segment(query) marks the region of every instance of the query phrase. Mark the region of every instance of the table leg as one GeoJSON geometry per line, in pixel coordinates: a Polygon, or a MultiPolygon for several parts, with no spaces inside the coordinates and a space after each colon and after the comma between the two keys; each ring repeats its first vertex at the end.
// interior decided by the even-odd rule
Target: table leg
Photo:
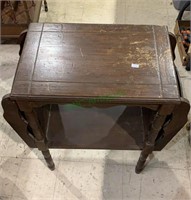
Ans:
{"type": "Polygon", "coordinates": [[[176,40],[176,38],[174,34],[170,33],[169,34],[170,43],[171,47],[171,51],[173,56],[173,61],[174,61],[176,57],[175,54],[176,40]]]}
{"type": "Polygon", "coordinates": [[[33,111],[27,112],[25,110],[25,116],[29,126],[32,131],[32,133],[30,133],[35,141],[36,145],[38,148],[42,153],[47,164],[49,168],[49,169],[54,170],[55,168],[55,166],[50,153],[48,147],[46,137],[42,130],[38,121],[38,119],[36,113],[33,111]]]}
{"type": "Polygon", "coordinates": [[[45,13],[46,12],[48,12],[48,5],[46,0],[44,0],[45,13]]]}
{"type": "Polygon", "coordinates": [[[19,34],[18,42],[20,46],[19,55],[20,56],[21,56],[23,49],[26,37],[27,33],[27,30],[23,30],[25,31],[22,31],[20,35],[19,34]]]}
{"type": "MultiPolygon", "coordinates": [[[[165,106],[164,106],[160,108],[156,114],[154,119],[152,123],[151,122],[151,127],[149,131],[148,135],[145,142],[145,146],[142,151],[136,166],[135,171],[138,175],[144,168],[144,165],[149,154],[151,154],[154,149],[155,143],[156,137],[157,139],[158,134],[160,131],[165,122],[167,115],[171,113],[169,112],[166,113],[167,110],[168,112],[168,108],[167,107],[165,112],[165,106]]],[[[170,110],[172,108],[171,106],[170,110]]]]}
{"type": "Polygon", "coordinates": [[[55,165],[53,161],[50,153],[49,150],[45,150],[47,151],[42,151],[42,153],[45,159],[50,170],[54,170],[55,169],[55,165]]]}

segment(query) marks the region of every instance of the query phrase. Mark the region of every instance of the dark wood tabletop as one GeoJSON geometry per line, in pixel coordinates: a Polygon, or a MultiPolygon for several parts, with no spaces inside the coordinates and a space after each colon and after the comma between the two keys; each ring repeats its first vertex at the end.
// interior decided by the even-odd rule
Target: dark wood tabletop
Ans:
{"type": "Polygon", "coordinates": [[[171,102],[176,103],[180,101],[179,92],[173,64],[167,27],[163,26],[143,25],[118,25],[64,24],[32,23],[29,28],[23,51],[18,66],[11,93],[11,98],[16,99],[28,98],[31,99],[53,98],[100,97],[117,97],[117,99],[125,99],[136,103],[143,102],[171,102]]]}

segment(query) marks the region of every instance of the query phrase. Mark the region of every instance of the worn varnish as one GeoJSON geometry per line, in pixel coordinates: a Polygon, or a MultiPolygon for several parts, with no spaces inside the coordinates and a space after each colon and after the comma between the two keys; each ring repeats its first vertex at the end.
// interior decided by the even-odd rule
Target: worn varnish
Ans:
{"type": "Polygon", "coordinates": [[[117,96],[120,98],[132,99],[137,102],[153,100],[178,102],[179,96],[170,47],[167,28],[166,27],[143,25],[138,26],[134,25],[107,25],[73,24],[31,24],[29,28],[27,37],[23,52],[19,62],[14,84],[11,94],[11,98],[23,97],[34,98],[51,97],[55,96],[60,97],[86,97],[117,96]],[[139,68],[133,68],[131,64],[137,64],[139,68]]]}
{"type": "Polygon", "coordinates": [[[48,165],[52,171],[55,167],[48,148],[97,149],[103,149],[142,150],[135,170],[138,174],[143,170],[146,159],[153,150],[162,150],[165,146],[178,132],[185,125],[190,107],[189,102],[183,98],[179,81],[173,62],[174,56],[175,40],[174,36],[169,34],[165,26],[140,25],[60,24],[39,24],[32,23],[29,28],[18,65],[11,93],[3,98],[2,103],[4,111],[4,117],[7,121],[26,143],[32,148],[36,147],[41,150],[48,165]]]}

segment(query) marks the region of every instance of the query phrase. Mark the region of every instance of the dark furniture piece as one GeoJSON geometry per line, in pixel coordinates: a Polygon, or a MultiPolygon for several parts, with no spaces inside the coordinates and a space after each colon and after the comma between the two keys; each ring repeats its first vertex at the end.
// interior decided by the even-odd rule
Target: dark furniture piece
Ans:
{"type": "MultiPolygon", "coordinates": [[[[1,1],[1,5],[0,3],[1,9],[1,37],[2,39],[13,38],[18,38],[18,37],[22,31],[26,30],[31,22],[38,22],[40,14],[41,9],[42,1],[37,0],[25,1],[15,0],[9,1],[5,0],[7,1],[1,1]]],[[[48,5],[46,0],[44,0],[44,8],[47,13],[48,10],[48,5]]]]}
{"type": "Polygon", "coordinates": [[[170,40],[168,31],[165,26],[138,25],[56,24],[40,24],[32,23],[29,28],[14,80],[11,93],[5,96],[2,101],[5,119],[28,145],[29,147],[41,150],[50,169],[54,170],[54,165],[48,148],[100,149],[132,149],[142,150],[141,154],[136,167],[136,172],[140,173],[149,154],[154,150],[161,150],[185,124],[190,106],[188,101],[182,97],[181,90],[173,63],[170,41],[175,42],[171,34],[170,40]]]}
{"type": "Polygon", "coordinates": [[[44,4],[45,12],[48,12],[48,4],[46,0],[44,0],[44,4]]]}
{"type": "Polygon", "coordinates": [[[190,20],[182,20],[183,15],[186,9],[186,8],[190,7],[190,1],[184,1],[186,2],[182,2],[183,6],[178,15],[177,20],[176,18],[176,23],[175,27],[174,32],[176,36],[178,49],[179,51],[180,56],[182,63],[183,66],[185,66],[185,69],[188,71],[190,71],[191,65],[191,61],[190,59],[191,55],[190,38],[190,34],[187,35],[187,41],[189,45],[188,46],[183,44],[183,41],[185,41],[183,34],[180,32],[185,29],[186,30],[190,30],[190,20]]]}

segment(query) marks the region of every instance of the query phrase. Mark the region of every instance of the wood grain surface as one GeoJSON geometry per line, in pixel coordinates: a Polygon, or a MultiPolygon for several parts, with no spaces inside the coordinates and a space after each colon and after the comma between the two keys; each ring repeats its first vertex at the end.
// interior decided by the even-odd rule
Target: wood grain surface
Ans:
{"type": "Polygon", "coordinates": [[[173,64],[170,44],[168,34],[168,29],[164,26],[140,25],[124,25],[72,24],[42,24],[32,23],[29,28],[25,44],[18,66],[11,94],[11,99],[20,99],[25,98],[38,100],[43,99],[71,98],[102,97],[108,96],[112,99],[119,99],[132,100],[136,103],[145,102],[157,102],[178,103],[180,100],[176,77],[173,64]]]}

